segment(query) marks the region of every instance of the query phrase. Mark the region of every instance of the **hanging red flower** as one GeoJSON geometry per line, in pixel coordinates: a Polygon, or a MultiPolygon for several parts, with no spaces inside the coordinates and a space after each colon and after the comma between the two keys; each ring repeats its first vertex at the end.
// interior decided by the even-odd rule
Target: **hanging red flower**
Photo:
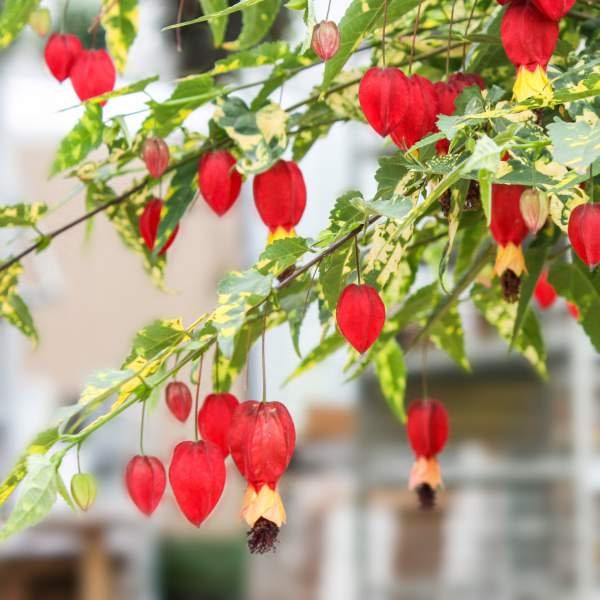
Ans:
{"type": "Polygon", "coordinates": [[[546,73],[546,68],[553,54],[558,38],[558,25],[555,20],[550,19],[538,10],[535,5],[527,0],[514,0],[509,6],[504,15],[501,26],[501,38],[506,53],[509,59],[517,69],[517,78],[513,90],[516,101],[521,101],[533,96],[552,97],[552,88],[546,73]]]}
{"type": "Polygon", "coordinates": [[[71,70],[76,60],[83,49],[82,43],[76,35],[68,34],[52,34],[47,42],[44,53],[46,64],[54,77],[61,83],[70,76],[71,70]]]}
{"type": "MultiPolygon", "coordinates": [[[[154,198],[146,205],[139,219],[139,231],[147,247],[150,251],[154,250],[156,240],[161,219],[161,215],[164,204],[162,200],[154,198]]],[[[171,235],[159,252],[159,256],[164,255],[174,241],[179,230],[179,223],[173,231],[171,235]]]]}
{"type": "Polygon", "coordinates": [[[128,492],[132,500],[142,513],[149,516],[154,512],[161,500],[165,490],[166,484],[166,476],[164,466],[158,457],[150,456],[135,455],[129,462],[126,469],[125,480],[128,492]]]}
{"type": "Polygon", "coordinates": [[[274,548],[281,525],[286,522],[285,510],[277,488],[277,483],[287,469],[294,451],[296,435],[292,418],[284,405],[278,402],[265,402],[247,401],[240,404],[234,413],[230,429],[229,442],[232,457],[239,471],[248,483],[243,505],[242,516],[252,529],[249,533],[248,545],[252,553],[264,553],[274,548]]]}
{"type": "Polygon", "coordinates": [[[299,222],[304,212],[306,204],[306,189],[303,175],[295,162],[291,161],[280,160],[268,170],[256,176],[253,182],[253,193],[256,207],[262,220],[269,229],[269,241],[295,235],[294,228],[299,222]]]}
{"type": "Polygon", "coordinates": [[[447,411],[442,403],[433,399],[423,399],[412,402],[407,412],[407,434],[416,459],[411,471],[409,483],[409,490],[417,492],[422,508],[427,509],[433,508],[437,491],[442,485],[441,471],[436,457],[443,449],[447,441],[449,433],[449,420],[447,411]]]}
{"type": "Polygon", "coordinates": [[[336,309],[336,320],[341,333],[352,346],[359,352],[364,353],[377,339],[385,323],[386,311],[384,303],[376,290],[371,286],[364,284],[350,284],[344,288],[339,298],[336,309]]]}
{"type": "Polygon", "coordinates": [[[229,433],[233,414],[239,404],[238,400],[233,394],[227,393],[215,393],[207,396],[197,416],[198,422],[198,428],[203,439],[212,442],[220,448],[224,456],[227,457],[229,453],[229,433]]]}
{"type": "Polygon", "coordinates": [[[408,100],[409,88],[408,79],[401,70],[392,67],[384,68],[373,67],[366,71],[361,80],[359,87],[359,102],[363,113],[367,121],[376,132],[383,137],[391,133],[400,123],[408,112],[409,104],[408,100]]]}
{"type": "Polygon", "coordinates": [[[225,150],[219,150],[205,153],[201,158],[198,167],[198,180],[199,188],[203,198],[217,215],[222,216],[231,208],[239,196],[242,183],[242,178],[239,172],[235,169],[236,161],[232,154],[225,150]]]}
{"type": "MultiPolygon", "coordinates": [[[[575,0],[531,0],[538,10],[548,18],[553,20],[558,21],[569,12],[575,3],[575,0]]],[[[498,0],[499,4],[504,5],[510,2],[512,0],[498,0]]]]}
{"type": "Polygon", "coordinates": [[[104,50],[83,50],[79,55],[74,63],[70,73],[71,82],[76,93],[81,101],[84,101],[106,93],[111,92],[114,88],[116,80],[116,72],[114,64],[109,54],[104,50]]]}
{"type": "Polygon", "coordinates": [[[568,236],[573,249],[579,258],[593,270],[600,262],[600,204],[588,204],[580,205],[574,208],[570,216],[568,226],[568,236]]]}
{"type": "Polygon", "coordinates": [[[209,442],[201,441],[186,441],[180,443],[175,447],[169,469],[169,480],[177,503],[182,513],[191,523],[197,527],[209,516],[221,497],[226,482],[226,472],[223,454],[217,446],[209,442]]]}
{"type": "Polygon", "coordinates": [[[539,277],[534,290],[534,295],[540,307],[545,310],[549,308],[554,304],[557,297],[557,293],[555,289],[548,280],[548,271],[544,270],[539,277]]]}
{"type": "Polygon", "coordinates": [[[186,421],[190,413],[192,404],[192,397],[190,389],[184,382],[172,381],[166,386],[166,403],[170,411],[179,421],[184,422],[186,421]]]}
{"type": "Polygon", "coordinates": [[[149,172],[152,178],[159,179],[164,173],[168,167],[170,155],[168,146],[163,139],[156,137],[146,138],[142,146],[142,157],[149,172]]]}
{"type": "Polygon", "coordinates": [[[334,21],[322,21],[315,25],[312,33],[311,46],[316,55],[324,61],[331,59],[338,51],[340,44],[340,34],[337,25],[334,21]]]}

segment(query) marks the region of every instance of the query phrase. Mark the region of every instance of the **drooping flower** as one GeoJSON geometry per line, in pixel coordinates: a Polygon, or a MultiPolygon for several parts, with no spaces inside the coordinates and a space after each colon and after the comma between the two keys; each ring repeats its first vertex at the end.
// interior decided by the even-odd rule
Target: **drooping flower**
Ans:
{"type": "Polygon", "coordinates": [[[166,387],[166,403],[171,413],[181,422],[185,422],[187,419],[190,413],[192,405],[192,395],[190,389],[184,382],[176,381],[170,381],[166,387]]]}
{"type": "Polygon", "coordinates": [[[125,477],[127,490],[131,498],[140,511],[148,517],[154,512],[161,500],[165,490],[166,484],[166,476],[164,466],[158,457],[137,455],[128,462],[125,477]]]}
{"type": "Polygon", "coordinates": [[[240,404],[234,413],[230,429],[229,442],[232,457],[239,471],[248,483],[243,503],[242,516],[251,529],[248,534],[248,545],[252,553],[264,553],[274,548],[280,527],[286,522],[286,515],[283,503],[277,488],[277,483],[287,469],[294,451],[296,438],[295,429],[291,416],[284,405],[278,402],[265,402],[247,401],[240,404]]]}
{"type": "Polygon", "coordinates": [[[548,271],[544,270],[539,277],[534,290],[534,295],[540,307],[545,310],[551,307],[555,302],[557,297],[557,293],[555,289],[548,280],[548,271]]]}
{"type": "Polygon", "coordinates": [[[524,220],[529,230],[532,234],[536,234],[545,224],[549,215],[549,200],[546,193],[532,188],[528,188],[522,194],[520,200],[520,209],[524,220]]]}
{"type": "MultiPolygon", "coordinates": [[[[162,200],[154,198],[146,205],[139,219],[139,231],[148,249],[153,252],[161,219],[161,215],[164,204],[162,200]]],[[[179,224],[178,224],[165,244],[160,250],[159,256],[164,255],[174,241],[179,230],[179,224]]]]}
{"type": "Polygon", "coordinates": [[[116,70],[112,59],[105,49],[99,50],[83,50],[78,56],[71,69],[70,76],[73,87],[80,100],[84,101],[109,92],[113,90],[116,82],[116,70]]]}
{"type": "Polygon", "coordinates": [[[557,22],[549,18],[538,10],[535,5],[528,0],[513,0],[504,14],[501,26],[501,37],[506,54],[517,70],[517,78],[513,89],[515,100],[521,101],[533,96],[540,96],[547,99],[552,99],[552,87],[546,73],[546,69],[555,48],[558,38],[558,26],[557,22]]]}
{"type": "Polygon", "coordinates": [[[215,507],[221,496],[226,482],[226,470],[223,454],[217,446],[209,442],[203,441],[185,441],[180,443],[175,447],[169,468],[169,481],[179,508],[188,521],[197,527],[206,519],[215,507]]]}
{"type": "Polygon", "coordinates": [[[573,249],[579,258],[593,270],[600,262],[600,204],[591,204],[589,203],[580,205],[574,208],[570,216],[568,226],[568,236],[573,249]]]}
{"type": "Polygon", "coordinates": [[[242,178],[239,172],[235,169],[236,159],[231,153],[224,149],[205,153],[200,159],[198,167],[198,185],[203,198],[217,215],[222,216],[231,208],[239,196],[242,183],[242,178]]]}
{"type": "Polygon", "coordinates": [[[146,139],[142,146],[142,157],[151,176],[155,179],[159,179],[164,173],[168,167],[170,155],[168,146],[162,138],[154,137],[146,139]]]}
{"type": "Polygon", "coordinates": [[[70,34],[52,34],[47,42],[44,53],[46,64],[54,77],[61,83],[70,76],[71,70],[76,60],[83,49],[82,43],[76,35],[70,34]]]}
{"type": "Polygon", "coordinates": [[[437,491],[442,485],[441,471],[436,457],[443,449],[447,441],[449,433],[449,421],[448,414],[443,404],[436,400],[427,398],[412,402],[407,412],[407,434],[416,459],[411,471],[409,483],[409,489],[417,492],[422,508],[427,509],[433,508],[437,491]]]}
{"type": "Polygon", "coordinates": [[[344,288],[339,298],[336,309],[336,320],[341,333],[356,350],[362,353],[372,346],[379,336],[384,325],[386,316],[385,306],[377,291],[371,286],[364,284],[350,284],[344,288]]]}
{"type": "Polygon", "coordinates": [[[320,57],[324,61],[331,59],[338,51],[340,44],[340,34],[337,24],[333,21],[322,21],[314,26],[312,34],[311,46],[316,55],[320,57]]]}
{"type": "Polygon", "coordinates": [[[383,68],[373,67],[366,71],[361,80],[359,87],[359,102],[363,113],[367,121],[376,132],[383,137],[391,133],[400,123],[411,109],[408,96],[409,92],[409,80],[400,69],[391,67],[383,68]]]}
{"type": "Polygon", "coordinates": [[[306,205],[306,187],[302,173],[296,163],[292,161],[280,160],[265,172],[255,176],[253,183],[253,192],[256,208],[262,220],[269,229],[269,241],[295,235],[295,227],[299,222],[304,212],[306,205]]]}
{"type": "Polygon", "coordinates": [[[212,442],[220,448],[224,456],[227,457],[229,453],[229,433],[234,412],[239,404],[238,399],[233,394],[227,393],[209,394],[205,399],[203,405],[198,414],[198,428],[203,439],[212,442]]]}
{"type": "MultiPolygon", "coordinates": [[[[548,18],[553,20],[558,21],[569,12],[575,3],[575,0],[531,0],[538,10],[548,18]]],[[[510,2],[512,0],[497,0],[499,4],[504,5],[510,2]]]]}

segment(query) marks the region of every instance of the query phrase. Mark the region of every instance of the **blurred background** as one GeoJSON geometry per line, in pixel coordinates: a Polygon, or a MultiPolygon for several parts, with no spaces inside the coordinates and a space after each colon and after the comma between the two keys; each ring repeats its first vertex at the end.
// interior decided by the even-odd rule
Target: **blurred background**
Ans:
{"type": "MultiPolygon", "coordinates": [[[[298,362],[285,327],[267,335],[268,398],[285,402],[294,416],[300,437],[295,458],[280,486],[289,515],[275,555],[249,556],[239,512],[244,483],[228,460],[228,486],[213,516],[197,531],[180,516],[169,491],[152,519],[142,518],[127,497],[123,483],[124,464],[137,452],[138,406],[90,438],[81,451],[82,468],[98,477],[100,495],[88,515],[75,516],[61,500],[46,522],[0,545],[0,599],[5,600],[339,600],[559,600],[600,598],[600,532],[596,523],[600,504],[600,467],[597,356],[561,301],[542,316],[552,378],[544,385],[522,359],[513,356],[465,302],[461,306],[473,374],[462,373],[443,355],[432,349],[427,360],[430,393],[445,403],[451,415],[452,437],[441,459],[446,488],[434,513],[421,513],[406,484],[412,460],[403,427],[391,416],[372,374],[345,385],[340,354],[284,388],[280,385],[298,362]]],[[[109,223],[100,216],[88,241],[80,229],[61,236],[45,253],[27,259],[23,291],[38,325],[42,342],[36,350],[14,329],[0,321],[0,473],[3,478],[26,443],[45,426],[57,408],[75,402],[87,377],[96,369],[116,367],[127,354],[133,333],[154,318],[183,316],[187,323],[214,305],[216,284],[227,270],[253,264],[267,239],[246,183],[242,197],[224,219],[217,218],[201,201],[195,203],[169,256],[167,283],[172,293],[158,292],[144,272],[139,258],[126,251],[109,223]]],[[[74,182],[46,178],[57,144],[78,118],[77,100],[68,82],[61,86],[48,74],[43,59],[44,42],[29,30],[14,47],[0,55],[0,203],[43,200],[58,208],[42,224],[49,230],[84,212],[84,201],[74,182]]],[[[374,190],[373,174],[383,145],[367,128],[355,123],[334,126],[330,136],[316,145],[301,164],[308,187],[308,207],[298,233],[311,236],[322,228],[335,198],[344,191],[358,188],[368,197],[374,190]]],[[[212,50],[206,25],[183,30],[183,54],[176,54],[173,35],[159,30],[176,19],[177,1],[141,0],[141,33],[134,46],[123,84],[159,71],[162,82],[148,89],[155,99],[167,98],[176,77],[207,68],[219,55],[212,50]]],[[[192,436],[193,422],[181,425],[171,417],[161,400],[146,422],[146,449],[167,463],[174,444],[192,436]]],[[[321,78],[321,67],[305,72],[284,86],[283,107],[302,99],[321,78]]],[[[72,0],[67,30],[83,34],[99,8],[90,0],[72,0]]],[[[248,377],[242,376],[235,391],[243,400],[260,394],[257,357],[253,354],[248,377]]],[[[106,116],[138,112],[146,98],[140,95],[110,100],[106,116]]],[[[278,34],[295,41],[303,36],[302,24],[289,12],[276,24],[278,34]]],[[[409,356],[408,402],[420,394],[421,356],[409,356]]],[[[300,341],[304,351],[319,342],[317,314],[309,313],[300,341]]],[[[12,230],[1,230],[0,253],[8,255],[25,242],[12,230]]],[[[190,117],[188,127],[205,132],[209,106],[190,117]]],[[[68,456],[61,471],[66,482],[76,470],[75,456],[68,456]]],[[[346,4],[334,1],[330,17],[339,20],[346,4]]],[[[196,2],[187,2],[185,19],[200,14],[196,2]]],[[[326,1],[318,1],[317,20],[324,18],[326,1]]],[[[133,131],[144,114],[127,117],[133,131]]],[[[58,21],[63,2],[56,2],[52,16],[58,21]]],[[[423,273],[418,286],[436,275],[423,273]]],[[[255,69],[248,82],[264,75],[255,69]]],[[[240,20],[232,18],[230,37],[240,20]]]]}

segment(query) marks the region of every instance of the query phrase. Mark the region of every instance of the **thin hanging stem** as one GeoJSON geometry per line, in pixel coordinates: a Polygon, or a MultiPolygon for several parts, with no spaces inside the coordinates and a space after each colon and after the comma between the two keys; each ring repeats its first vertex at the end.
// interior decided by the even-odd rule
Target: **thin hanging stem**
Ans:
{"type": "Polygon", "coordinates": [[[382,30],[382,63],[384,68],[386,65],[386,57],[385,50],[386,42],[385,44],[386,32],[386,28],[388,17],[388,0],[384,0],[384,10],[382,30]]]}
{"type": "Polygon", "coordinates": [[[63,16],[61,26],[61,33],[64,33],[67,28],[66,26],[67,22],[68,12],[69,8],[70,0],[65,0],[64,6],[63,9],[63,16]]]}
{"type": "Polygon", "coordinates": [[[215,346],[215,382],[216,392],[220,391],[219,361],[220,361],[220,352],[218,343],[216,343],[215,346]]]}
{"type": "Polygon", "coordinates": [[[78,473],[81,473],[80,454],[80,451],[81,443],[77,444],[77,449],[76,453],[77,465],[78,473]]]}
{"type": "Polygon", "coordinates": [[[195,440],[197,443],[199,439],[198,424],[198,419],[199,397],[204,356],[205,355],[201,355],[199,363],[197,378],[195,393],[194,410],[194,432],[195,440]]]}
{"type": "Polygon", "coordinates": [[[325,21],[327,21],[330,13],[331,4],[331,0],[329,0],[328,3],[325,19],[325,21]]]}
{"type": "Polygon", "coordinates": [[[266,335],[266,330],[267,312],[265,311],[263,318],[263,326],[261,348],[262,375],[262,403],[266,402],[267,394],[266,365],[266,345],[265,341],[266,335]]]}
{"type": "Polygon", "coordinates": [[[145,455],[143,443],[144,437],[145,418],[146,408],[146,401],[142,401],[142,407],[140,427],[139,441],[140,453],[143,457],[145,455]]]}
{"type": "Polygon", "coordinates": [[[421,12],[423,0],[419,0],[417,7],[417,11],[414,25],[412,37],[411,48],[409,58],[408,73],[412,75],[412,70],[415,52],[416,42],[417,33],[419,28],[420,22],[421,12]]]}
{"type": "Polygon", "coordinates": [[[594,195],[595,197],[594,189],[594,184],[593,169],[592,165],[590,165],[589,170],[589,183],[590,189],[589,191],[590,203],[594,204],[594,195]]]}
{"type": "Polygon", "coordinates": [[[360,260],[359,249],[358,240],[358,236],[354,236],[355,254],[355,258],[358,284],[361,285],[361,281],[360,260]]]}
{"type": "Polygon", "coordinates": [[[422,400],[428,400],[428,391],[427,368],[427,341],[425,340],[422,347],[422,363],[421,376],[422,400]]]}
{"type": "MultiPolygon", "coordinates": [[[[183,15],[184,6],[185,4],[185,0],[179,0],[178,10],[177,15],[177,24],[181,23],[183,15]]],[[[181,28],[176,28],[176,46],[177,52],[182,52],[181,28]]]]}
{"type": "Polygon", "coordinates": [[[455,9],[457,0],[453,0],[451,8],[451,12],[448,33],[445,70],[446,80],[447,80],[449,75],[450,59],[452,36],[453,25],[454,23],[455,9]]]}
{"type": "MultiPolygon", "coordinates": [[[[473,0],[473,2],[468,18],[465,28],[464,36],[467,37],[474,14],[477,3],[477,0],[473,0]]],[[[462,46],[462,66],[464,70],[466,67],[466,57],[468,42],[465,40],[462,46]]]]}

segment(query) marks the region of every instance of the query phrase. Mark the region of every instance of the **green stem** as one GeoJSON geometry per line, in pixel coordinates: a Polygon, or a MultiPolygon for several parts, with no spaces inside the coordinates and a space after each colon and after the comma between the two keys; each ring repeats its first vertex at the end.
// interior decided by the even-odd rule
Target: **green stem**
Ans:
{"type": "Polygon", "coordinates": [[[203,365],[204,353],[200,357],[195,394],[194,407],[194,431],[195,441],[198,442],[199,440],[198,423],[199,401],[199,395],[200,391],[202,370],[203,365]]]}
{"type": "Polygon", "coordinates": [[[141,456],[145,456],[144,447],[143,443],[144,437],[145,418],[146,410],[146,401],[142,401],[141,419],[140,423],[139,444],[140,452],[141,456]]]}
{"type": "Polygon", "coordinates": [[[267,317],[267,313],[265,309],[263,320],[263,327],[261,345],[261,353],[262,375],[262,402],[265,403],[267,398],[267,389],[266,366],[266,354],[265,341],[266,335],[267,317]]]}

